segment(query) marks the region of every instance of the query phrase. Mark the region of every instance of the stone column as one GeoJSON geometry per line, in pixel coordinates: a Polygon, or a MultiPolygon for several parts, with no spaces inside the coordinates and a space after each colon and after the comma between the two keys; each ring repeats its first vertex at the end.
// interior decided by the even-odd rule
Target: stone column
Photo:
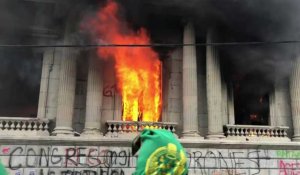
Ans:
{"type": "Polygon", "coordinates": [[[48,90],[46,110],[47,110],[46,114],[46,118],[49,119],[53,120],[56,118],[57,114],[58,93],[59,82],[60,78],[60,63],[62,55],[62,48],[55,48],[54,51],[54,59],[53,64],[50,65],[49,86],[48,90]]]}
{"type": "Polygon", "coordinates": [[[85,126],[83,134],[86,135],[93,136],[99,136],[103,134],[100,131],[101,111],[102,105],[102,96],[103,88],[102,75],[100,62],[96,56],[95,54],[91,54],[89,58],[88,80],[87,85],[87,89],[86,110],[86,117],[85,126]]]}
{"type": "MultiPolygon", "coordinates": [[[[207,97],[208,103],[207,101],[208,109],[208,134],[207,138],[210,139],[217,139],[224,138],[223,128],[222,111],[222,105],[221,101],[222,97],[221,88],[221,77],[218,53],[215,47],[215,46],[208,45],[206,48],[206,70],[207,80],[206,78],[207,84],[207,97]]],[[[212,43],[213,41],[213,35],[212,30],[208,30],[207,37],[207,43],[212,43]]]]}
{"type": "Polygon", "coordinates": [[[207,105],[207,99],[206,91],[207,93],[206,86],[206,78],[205,59],[207,59],[203,56],[204,57],[198,58],[199,63],[198,61],[197,69],[199,70],[198,73],[198,116],[199,124],[198,122],[199,128],[199,132],[201,136],[203,136],[207,135],[208,127],[207,105]]]}
{"type": "Polygon", "coordinates": [[[295,61],[293,69],[290,80],[290,91],[292,114],[293,123],[294,131],[293,141],[300,141],[300,55],[298,55],[295,61]]]}
{"type": "Polygon", "coordinates": [[[48,49],[44,51],[43,56],[42,71],[40,85],[39,101],[38,106],[38,113],[37,117],[41,119],[44,118],[46,118],[47,102],[48,92],[49,87],[49,83],[50,73],[53,65],[54,59],[54,49],[48,49]]]}
{"type": "Polygon", "coordinates": [[[114,98],[113,96],[114,100],[113,98],[114,104],[114,110],[113,119],[118,121],[122,121],[122,98],[120,94],[115,91],[114,98]]]}
{"type": "Polygon", "coordinates": [[[59,72],[61,53],[62,53],[60,48],[57,48],[53,49],[48,49],[44,51],[43,60],[42,74],[41,79],[40,90],[39,101],[38,114],[38,118],[45,118],[50,119],[52,120],[56,118],[58,90],[59,78],[59,72]]]}
{"type": "Polygon", "coordinates": [[[101,122],[101,127],[102,132],[105,132],[107,119],[108,120],[120,120],[115,118],[114,117],[114,106],[115,108],[114,102],[114,98],[117,94],[116,89],[116,84],[114,67],[114,63],[110,60],[107,60],[102,62],[103,64],[103,68],[102,66],[103,72],[103,93],[102,91],[103,96],[101,122]]]}
{"type": "Polygon", "coordinates": [[[275,89],[273,89],[273,90],[269,95],[269,125],[273,126],[277,126],[278,123],[276,115],[275,104],[275,89]]]}
{"type": "Polygon", "coordinates": [[[228,97],[227,90],[227,86],[225,82],[222,82],[222,113],[223,125],[229,124],[228,123],[228,97]]]}
{"type": "MultiPolygon", "coordinates": [[[[60,78],[59,85],[58,100],[57,115],[56,122],[56,126],[54,130],[54,135],[73,135],[72,122],[73,115],[74,111],[75,91],[76,81],[76,63],[77,49],[73,48],[64,48],[61,60],[60,67],[60,78]]],[[[63,43],[67,45],[73,43],[68,40],[67,40],[63,43]]]]}
{"type": "MultiPolygon", "coordinates": [[[[200,137],[198,129],[198,111],[197,88],[197,73],[196,52],[196,45],[190,46],[183,46],[183,138],[192,137],[200,137]]],[[[187,23],[184,28],[183,43],[186,44],[195,44],[195,34],[194,27],[192,23],[187,23]]]]}
{"type": "Polygon", "coordinates": [[[290,137],[293,129],[292,122],[292,118],[290,104],[290,100],[288,90],[288,83],[284,81],[276,81],[274,84],[274,90],[270,97],[269,104],[270,102],[270,120],[269,124],[272,126],[287,126],[290,128],[288,133],[290,137]]]}
{"type": "Polygon", "coordinates": [[[235,119],[234,104],[234,95],[233,88],[231,85],[229,89],[228,102],[228,124],[234,125],[235,123],[235,119]]]}
{"type": "Polygon", "coordinates": [[[181,48],[173,51],[170,56],[166,61],[165,65],[168,72],[167,72],[164,80],[168,81],[167,82],[165,88],[166,88],[164,92],[164,104],[166,109],[164,114],[162,120],[166,122],[174,122],[178,123],[178,127],[176,129],[182,130],[182,126],[179,125],[182,124],[182,117],[181,119],[182,113],[182,64],[182,50],[181,48]]]}

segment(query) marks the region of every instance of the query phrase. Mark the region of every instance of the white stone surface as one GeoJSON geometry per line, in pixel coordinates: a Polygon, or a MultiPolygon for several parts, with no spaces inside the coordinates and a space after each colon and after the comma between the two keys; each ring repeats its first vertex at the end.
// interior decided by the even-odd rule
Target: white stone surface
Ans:
{"type": "Polygon", "coordinates": [[[180,125],[176,128],[179,132],[179,134],[182,130],[182,76],[182,50],[180,47],[179,49],[175,49],[171,54],[169,58],[164,62],[164,67],[166,72],[163,80],[165,84],[163,86],[163,108],[162,121],[165,122],[175,122],[179,124],[180,125]]]}
{"type": "Polygon", "coordinates": [[[49,91],[50,84],[52,84],[53,83],[50,78],[51,72],[53,71],[54,59],[54,49],[49,48],[45,50],[43,55],[42,72],[40,84],[40,90],[38,108],[38,112],[37,117],[40,118],[46,118],[48,100],[47,99],[49,95],[50,92],[49,91]]]}
{"type": "MultiPolygon", "coordinates": [[[[198,127],[198,101],[197,78],[197,66],[196,47],[193,45],[191,46],[183,46],[183,69],[182,73],[183,75],[183,132],[182,134],[184,138],[193,137],[201,138],[199,134],[198,127]]],[[[183,43],[185,44],[194,44],[196,40],[194,28],[193,24],[190,22],[184,26],[183,43]]]]}
{"type": "MultiPolygon", "coordinates": [[[[198,121],[200,135],[202,136],[206,136],[207,135],[208,125],[207,106],[207,98],[206,91],[207,93],[206,86],[206,77],[205,73],[199,73],[201,71],[198,71],[198,114],[199,122],[198,121]]],[[[198,69],[198,70],[205,69],[206,64],[201,65],[199,64],[197,65],[198,69]]],[[[202,59],[206,59],[205,57],[203,58],[199,58],[202,59]]],[[[203,72],[205,72],[204,70],[203,72]]]]}
{"type": "Polygon", "coordinates": [[[295,60],[294,66],[293,69],[290,80],[290,91],[291,103],[291,107],[293,123],[294,132],[293,141],[300,141],[300,56],[298,55],[295,60]]]}
{"type": "MultiPolygon", "coordinates": [[[[6,159],[3,162],[10,174],[21,173],[34,173],[38,175],[42,172],[53,175],[68,174],[94,174],[118,174],[129,175],[134,172],[137,161],[137,157],[132,155],[130,146],[106,146],[102,145],[98,146],[80,145],[70,145],[60,146],[23,144],[23,145],[10,144],[0,145],[0,157],[6,159]]],[[[238,148],[232,149],[224,148],[214,148],[207,145],[201,148],[186,147],[187,161],[189,169],[189,174],[196,175],[215,175],[220,174],[224,175],[235,174],[243,174],[247,175],[256,174],[268,175],[281,174],[299,174],[298,161],[300,154],[300,150],[263,148],[265,149],[243,148],[243,144],[238,148]]]]}
{"type": "Polygon", "coordinates": [[[46,118],[52,120],[56,118],[57,114],[57,110],[58,94],[59,81],[60,65],[60,59],[62,56],[62,49],[60,48],[55,48],[54,51],[54,59],[50,66],[51,66],[49,78],[48,91],[46,107],[46,118]]]}
{"type": "MultiPolygon", "coordinates": [[[[273,93],[270,96],[270,122],[271,126],[286,126],[290,127],[290,131],[294,130],[293,129],[292,122],[291,108],[290,103],[290,98],[288,90],[288,86],[287,82],[279,81],[279,80],[275,82],[274,87],[273,93]]],[[[290,132],[288,136],[291,136],[290,132]]]]}
{"type": "Polygon", "coordinates": [[[234,95],[233,88],[231,85],[229,89],[228,104],[228,120],[229,124],[233,125],[234,123],[235,125],[235,118],[234,103],[234,95]]]}
{"type": "Polygon", "coordinates": [[[227,84],[224,82],[222,82],[222,92],[221,90],[222,96],[222,113],[223,125],[229,124],[227,123],[229,122],[228,119],[229,119],[228,114],[228,99],[227,84]]]}
{"type": "MultiPolygon", "coordinates": [[[[72,120],[74,112],[75,92],[76,80],[76,64],[77,50],[73,48],[64,48],[62,58],[61,56],[60,73],[59,89],[58,96],[58,102],[57,111],[56,126],[53,134],[62,136],[67,135],[73,135],[72,122],[72,120]]],[[[65,41],[65,44],[72,44],[72,42],[68,37],[65,41]]]]}
{"type": "Polygon", "coordinates": [[[100,63],[96,55],[91,53],[89,60],[88,78],[87,89],[86,107],[86,111],[85,118],[86,116],[85,124],[84,133],[83,131],[84,136],[87,135],[95,135],[99,136],[103,134],[100,133],[101,112],[102,104],[102,100],[103,84],[101,67],[100,63]]]}
{"type": "Polygon", "coordinates": [[[182,112],[182,101],[178,100],[180,99],[173,98],[169,98],[168,105],[169,112],[173,112],[180,113],[182,112]]]}
{"type": "MultiPolygon", "coordinates": [[[[223,129],[222,108],[222,104],[221,79],[220,66],[219,59],[219,55],[217,49],[213,46],[208,45],[206,48],[206,71],[207,79],[206,77],[207,85],[207,94],[208,116],[208,134],[207,138],[210,139],[217,139],[224,138],[223,129]]],[[[207,35],[207,43],[210,43],[214,41],[213,30],[209,28],[207,35]]]]}
{"type": "Polygon", "coordinates": [[[122,98],[120,94],[118,93],[116,93],[113,100],[114,100],[114,109],[113,113],[114,111],[113,116],[114,120],[122,120],[122,98]]]}

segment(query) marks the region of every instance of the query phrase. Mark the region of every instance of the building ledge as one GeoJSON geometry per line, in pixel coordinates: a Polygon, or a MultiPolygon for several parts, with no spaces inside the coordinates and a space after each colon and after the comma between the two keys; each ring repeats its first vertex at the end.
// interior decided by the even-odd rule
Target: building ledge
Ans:
{"type": "MultiPolygon", "coordinates": [[[[0,145],[18,145],[22,144],[27,145],[57,145],[61,146],[66,145],[83,146],[118,146],[122,145],[122,147],[131,147],[132,139],[124,138],[119,138],[101,137],[97,138],[93,137],[69,137],[47,136],[32,136],[28,137],[14,136],[0,136],[0,145]]],[[[299,150],[300,142],[257,142],[235,141],[222,139],[218,140],[207,140],[185,139],[179,139],[185,148],[217,148],[222,149],[226,148],[235,149],[274,149],[299,150]]]]}

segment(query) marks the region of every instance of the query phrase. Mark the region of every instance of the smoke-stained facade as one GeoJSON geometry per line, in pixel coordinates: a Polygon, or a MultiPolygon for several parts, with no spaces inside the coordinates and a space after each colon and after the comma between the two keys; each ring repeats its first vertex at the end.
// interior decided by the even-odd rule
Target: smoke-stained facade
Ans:
{"type": "MultiPolygon", "coordinates": [[[[177,0],[147,1],[130,0],[126,1],[115,1],[118,5],[117,16],[107,20],[107,17],[98,18],[102,9],[114,1],[99,1],[95,0],[81,1],[29,0],[0,1],[0,67],[0,143],[3,161],[12,173],[29,174],[32,168],[36,174],[46,173],[59,174],[76,172],[79,165],[98,174],[105,174],[98,157],[104,147],[116,154],[117,159],[128,153],[128,161],[134,161],[129,149],[131,140],[141,130],[148,127],[167,129],[177,135],[189,153],[190,167],[194,174],[286,174],[297,173],[299,166],[296,159],[299,151],[300,129],[299,98],[300,80],[298,43],[300,23],[298,2],[270,0],[264,1],[210,1],[206,0],[185,2],[177,0]],[[21,162],[22,167],[17,168],[13,156],[18,152],[22,155],[38,154],[39,146],[35,149],[27,149],[32,146],[49,144],[51,150],[59,155],[66,155],[66,164],[62,163],[59,170],[54,170],[51,164],[30,167],[31,157],[21,162]],[[89,147],[97,146],[95,159],[100,165],[91,166],[74,160],[81,145],[89,147]],[[144,120],[147,110],[145,106],[156,106],[158,115],[155,120],[144,120]],[[247,160],[249,166],[233,164],[229,166],[228,161],[237,159],[247,160]],[[97,47],[97,44],[150,45],[146,46],[97,47]],[[142,65],[136,73],[125,71],[123,53],[128,57],[126,70],[142,65]],[[153,104],[149,105],[142,95],[147,87],[153,104]],[[146,78],[155,79],[149,87],[142,83],[146,78]],[[117,19],[119,30],[113,25],[103,24],[117,19]],[[256,159],[266,161],[268,166],[264,166],[259,162],[253,162],[254,154],[256,159]],[[157,71],[149,74],[144,73],[145,65],[152,71],[157,71]],[[129,82],[133,83],[134,92],[126,88],[129,82]],[[220,163],[204,162],[224,160],[226,167],[220,163]],[[235,155],[234,149],[238,149],[241,153],[240,157],[235,155]],[[141,61],[142,54],[152,57],[141,61]],[[133,76],[137,77],[133,82],[126,79],[133,76]],[[59,146],[67,147],[71,145],[76,146],[65,150],[59,146]],[[156,103],[156,94],[162,101],[156,103]],[[69,172],[68,159],[73,170],[69,172]],[[135,115],[127,114],[130,108],[135,115]],[[5,148],[15,148],[3,153],[5,148]],[[135,107],[128,107],[128,102],[132,103],[135,107]],[[158,87],[159,93],[152,93],[158,87]],[[123,99],[135,96],[129,101],[123,99]],[[156,62],[145,63],[148,59],[156,62]]],[[[135,163],[128,163],[128,171],[111,164],[106,167],[108,173],[129,174],[134,169],[135,163]]],[[[89,152],[82,155],[85,161],[95,153],[88,148],[89,152]]]]}

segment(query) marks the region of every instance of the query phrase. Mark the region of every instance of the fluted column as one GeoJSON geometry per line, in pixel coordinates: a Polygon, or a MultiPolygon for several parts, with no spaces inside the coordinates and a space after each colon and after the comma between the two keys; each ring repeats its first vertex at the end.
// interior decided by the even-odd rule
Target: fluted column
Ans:
{"type": "Polygon", "coordinates": [[[95,136],[99,136],[103,134],[100,131],[101,112],[102,104],[102,99],[103,85],[101,68],[99,62],[99,61],[95,54],[91,54],[89,58],[88,80],[87,85],[87,89],[86,110],[86,117],[85,126],[84,130],[83,135],[95,136]]]}
{"type": "Polygon", "coordinates": [[[278,122],[276,114],[275,105],[276,105],[275,102],[275,87],[272,92],[269,95],[269,124],[272,126],[277,126],[278,122]]]}
{"type": "MultiPolygon", "coordinates": [[[[198,129],[198,111],[197,88],[197,73],[196,52],[196,45],[190,46],[183,46],[183,138],[192,137],[200,137],[198,129]]],[[[195,44],[195,34],[194,27],[192,23],[187,23],[184,28],[183,43],[186,44],[195,44]]]]}
{"type": "Polygon", "coordinates": [[[38,118],[45,118],[50,119],[52,120],[56,118],[57,112],[58,87],[59,81],[59,75],[60,59],[62,55],[62,50],[61,48],[57,48],[53,49],[48,48],[48,49],[44,51],[43,58],[43,63],[41,79],[40,88],[39,102],[38,111],[38,118]]]}
{"type": "Polygon", "coordinates": [[[272,126],[288,126],[290,129],[288,133],[290,137],[293,129],[292,122],[292,117],[291,112],[289,95],[288,90],[288,84],[286,81],[282,80],[275,81],[274,85],[274,89],[270,96],[269,105],[270,103],[270,120],[269,124],[272,126]]]}
{"type": "Polygon", "coordinates": [[[281,82],[277,81],[274,84],[274,90],[270,97],[270,123],[273,126],[287,126],[291,127],[291,112],[289,100],[288,87],[286,82],[280,81],[281,82]]]}
{"type": "Polygon", "coordinates": [[[113,119],[119,121],[123,120],[122,119],[122,98],[120,94],[116,92],[115,91],[114,98],[114,112],[113,116],[114,115],[113,119]]]}
{"type": "Polygon", "coordinates": [[[233,88],[231,85],[229,89],[228,102],[228,124],[232,124],[231,125],[235,124],[235,119],[234,104],[234,95],[233,88]]]}
{"type": "Polygon", "coordinates": [[[114,63],[110,60],[106,60],[108,61],[103,62],[103,68],[102,66],[103,72],[103,95],[101,123],[101,128],[102,132],[105,132],[107,119],[108,120],[119,120],[113,117],[115,112],[114,109],[115,109],[114,98],[115,98],[117,94],[116,89],[116,81],[115,79],[116,75],[114,69],[114,63]]]}
{"type": "Polygon", "coordinates": [[[162,121],[167,122],[175,122],[179,124],[176,130],[182,132],[182,99],[182,57],[183,51],[182,53],[182,48],[178,48],[180,49],[175,49],[167,59],[164,66],[167,67],[164,71],[169,71],[165,74],[170,76],[169,77],[164,79],[168,83],[165,83],[165,88],[163,93],[164,97],[164,110],[162,118],[162,121]]]}
{"type": "Polygon", "coordinates": [[[290,95],[291,99],[292,115],[294,131],[293,141],[300,141],[300,55],[298,55],[295,61],[293,69],[290,80],[290,95]]]}
{"type": "MultiPolygon", "coordinates": [[[[215,139],[224,138],[223,130],[222,109],[222,104],[221,79],[220,66],[219,62],[218,53],[215,47],[215,46],[208,45],[206,48],[206,66],[207,84],[208,116],[208,134],[207,138],[210,139],[215,139]]],[[[213,35],[212,30],[208,30],[207,37],[207,43],[212,43],[213,41],[213,35]]]]}
{"type": "Polygon", "coordinates": [[[223,125],[229,124],[228,123],[228,97],[227,90],[227,86],[225,82],[223,82],[222,85],[222,113],[223,125]]]}
{"type": "Polygon", "coordinates": [[[46,118],[47,99],[49,86],[49,82],[50,74],[54,60],[54,50],[52,49],[48,49],[44,51],[43,56],[42,71],[40,85],[39,101],[38,106],[38,113],[37,117],[40,118],[46,118]]]}
{"type": "MultiPolygon", "coordinates": [[[[54,130],[54,135],[73,135],[72,122],[73,115],[74,111],[75,89],[76,83],[76,61],[77,49],[73,48],[64,48],[61,60],[60,69],[59,91],[58,94],[58,104],[57,111],[56,126],[54,130]]],[[[73,43],[69,41],[71,40],[66,40],[64,44],[71,44],[73,43]]]]}

